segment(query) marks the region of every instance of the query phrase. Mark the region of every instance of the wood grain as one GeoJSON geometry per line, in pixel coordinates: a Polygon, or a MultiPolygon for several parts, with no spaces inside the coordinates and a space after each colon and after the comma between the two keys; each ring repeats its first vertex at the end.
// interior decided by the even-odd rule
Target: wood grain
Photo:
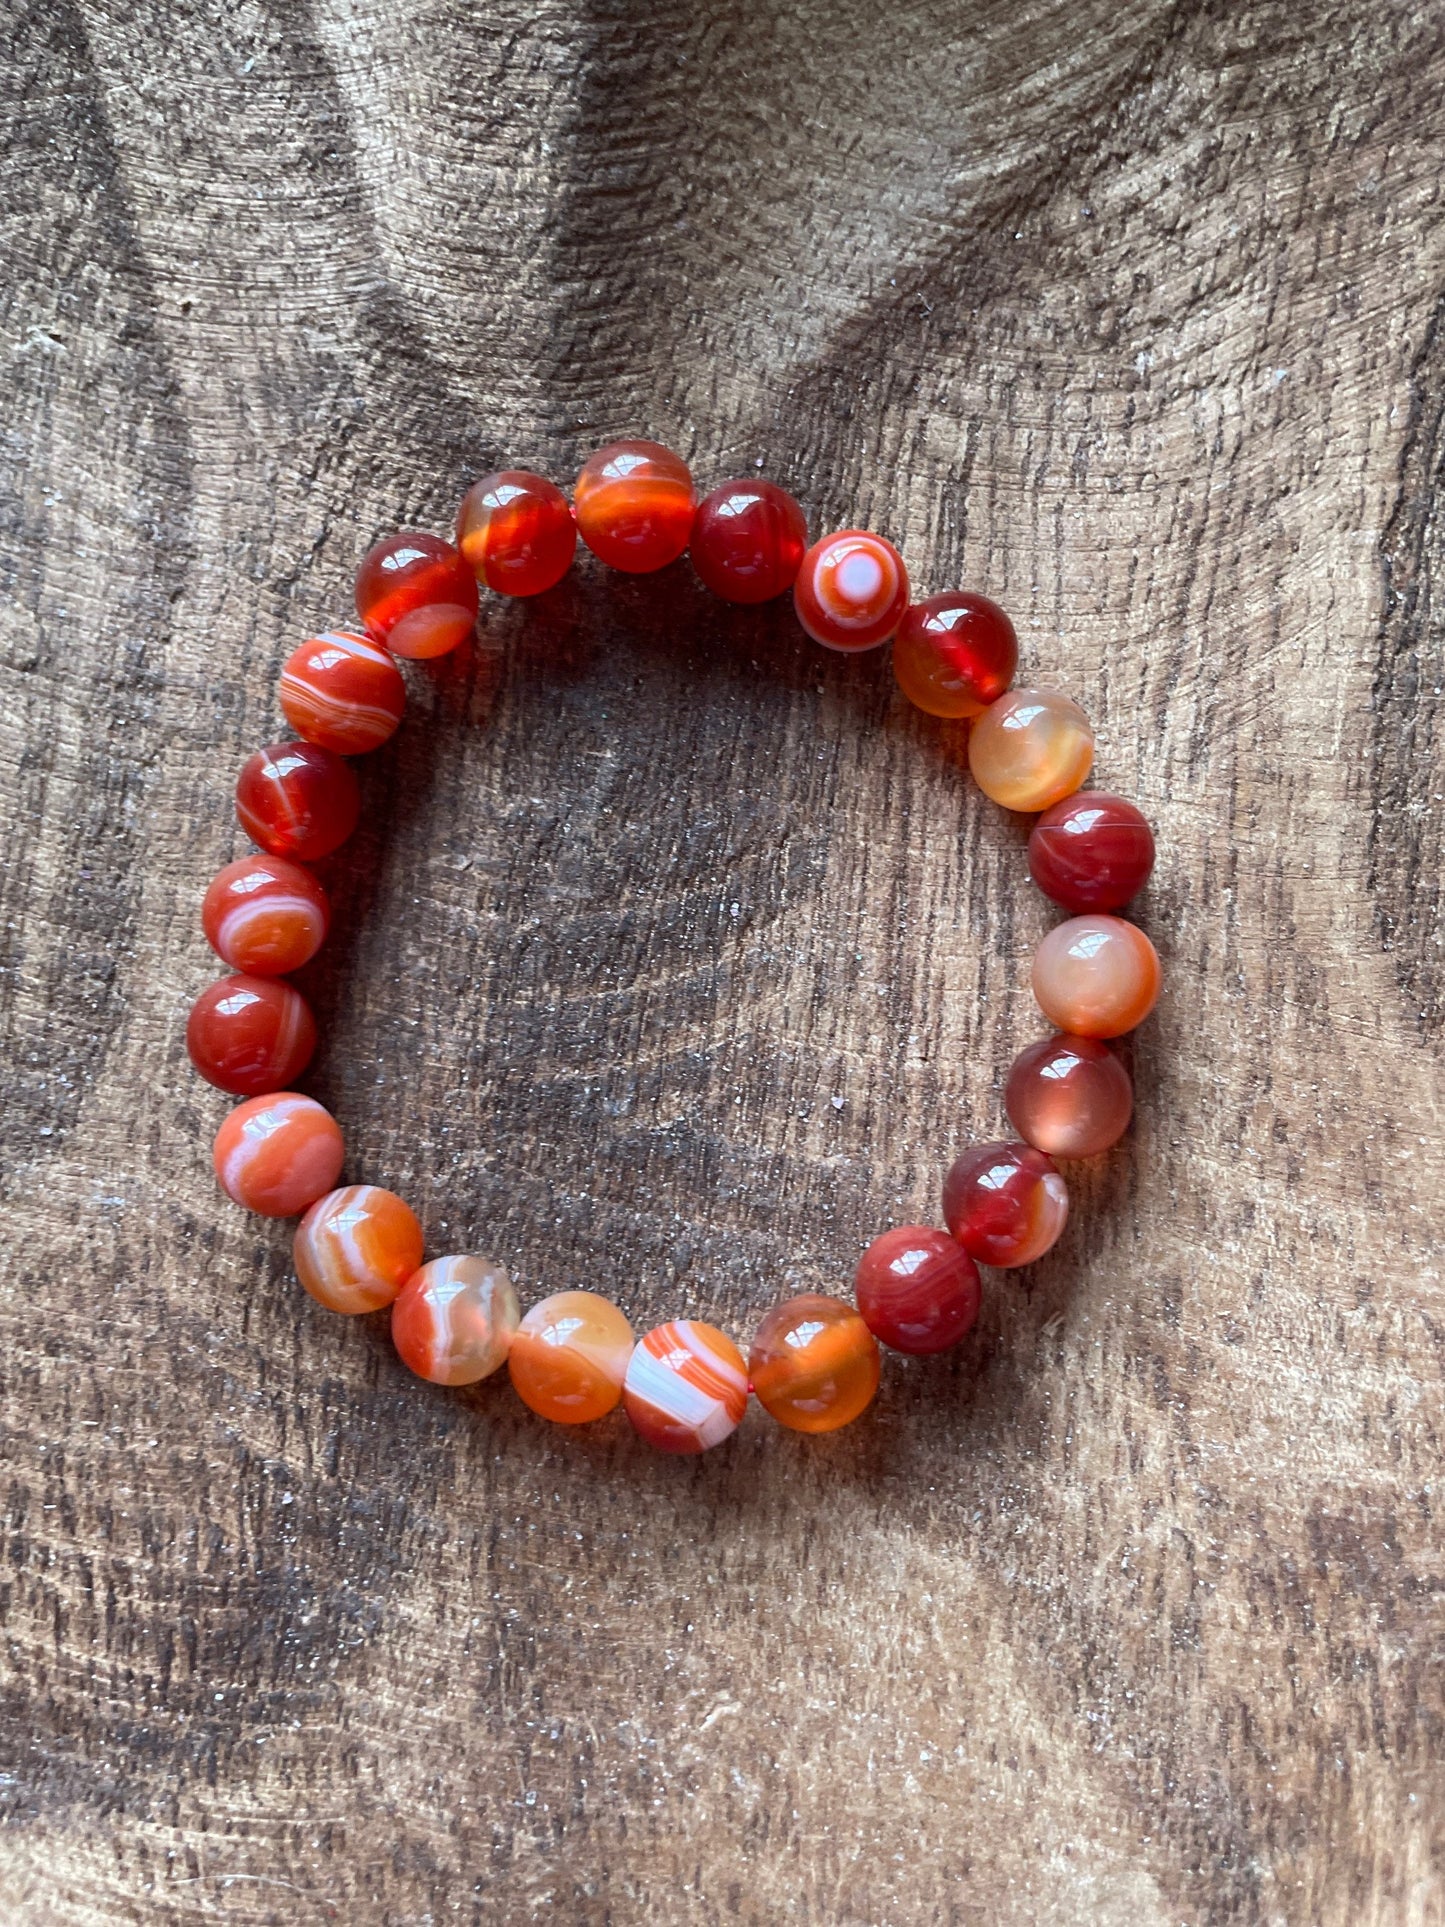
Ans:
{"type": "MultiPolygon", "coordinates": [[[[0,693],[4,1528],[0,1914],[19,1923],[493,1922],[1422,1927],[1445,1919],[1438,1475],[1442,1362],[1442,483],[1445,45],[1426,5],[1114,0],[696,7],[418,0],[167,6],[148,0],[19,0],[1,77],[5,406],[0,693]],[[783,1437],[755,1412],[729,1448],[696,1465],[649,1459],[620,1422],[576,1438],[533,1424],[503,1384],[443,1395],[405,1379],[379,1322],[328,1318],[291,1280],[284,1235],[216,1198],[204,1149],[224,1106],[184,1066],[184,1012],[213,970],[195,914],[208,875],[242,847],[227,802],[234,767],[274,731],[274,671],[297,638],[345,615],[356,557],[386,527],[447,524],[465,482],[505,457],[566,477],[600,440],[642,431],[677,444],[709,480],[758,465],[801,495],[816,528],[860,519],[900,542],[923,586],[979,585],[1015,611],[1029,676],[1070,689],[1098,722],[1101,777],[1151,814],[1164,852],[1142,914],[1166,961],[1167,997],[1135,1047],[1140,1117],[1129,1144],[1078,1176],[1066,1239],[1022,1284],[994,1276],[979,1332],[954,1359],[890,1364],[875,1415],[831,1441],[783,1437]]],[[[643,1321],[685,1309],[738,1330],[793,1287],[841,1290],[877,1228],[935,1214],[941,1170],[968,1138],[998,1131],[1001,1071],[1037,1030],[1026,963],[1051,916],[1023,879],[1022,832],[969,788],[958,734],[908,713],[880,660],[824,661],[782,612],[710,605],[683,567],[640,581],[589,568],[534,609],[488,609],[476,648],[413,681],[408,725],[366,771],[367,826],[332,869],[340,927],[307,980],[328,1040],[310,1085],[344,1120],[353,1168],[411,1197],[433,1247],[494,1251],[525,1291],[595,1285],[643,1321]]]]}

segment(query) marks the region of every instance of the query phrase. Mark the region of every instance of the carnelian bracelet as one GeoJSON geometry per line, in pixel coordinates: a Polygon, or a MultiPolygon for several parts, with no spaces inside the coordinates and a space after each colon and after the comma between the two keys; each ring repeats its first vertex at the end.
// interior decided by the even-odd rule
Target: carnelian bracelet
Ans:
{"type": "Polygon", "coordinates": [[[911,605],[904,560],[883,537],[850,529],[808,545],[804,514],[792,496],[766,480],[728,480],[698,505],[688,466],[659,444],[629,440],[602,449],[581,468],[572,502],[542,476],[509,469],[475,482],[460,505],[456,543],[408,531],[379,540],[359,566],[355,600],[364,633],[328,632],[302,643],[280,673],[279,704],[299,740],[267,746],[246,761],[235,788],[239,823],[262,852],[223,868],[206,892],[201,921],[210,944],[233,972],[200,995],[186,1027],[189,1056],[205,1079],[244,1100],[223,1121],[213,1147],[218,1180],[232,1200],[264,1216],[302,1216],[294,1241],[295,1270],[308,1292],[330,1310],[353,1314],[389,1307],[395,1348],[414,1373],[441,1386],[473,1384],[507,1363],[518,1395],[541,1416],[569,1424],[597,1419],[622,1402],[636,1431],[663,1451],[692,1454],[722,1441],[741,1423],[750,1390],[777,1421],[802,1433],[833,1431],[863,1412],[879,1385],[879,1342],[908,1354],[940,1352],[965,1337],[980,1310],[979,1266],[1028,1266],[1055,1244],[1068,1214],[1068,1191],[1054,1160],[1097,1156],[1119,1140],[1132,1116],[1131,1076],[1107,1044],[1141,1022],[1157,1000],[1161,968],[1148,937],[1118,915],[1151,873],[1154,841],[1145,817],[1119,797],[1080,789],[1093,763],[1093,733],[1081,709],[1054,690],[1013,688],[1017,639],[1005,611],[979,593],[948,592],[911,605]],[[932,716],[970,720],[969,767],[983,792],[1007,809],[1040,813],[1027,847],[1034,882],[1073,915],[1043,938],[1032,965],[1033,994],[1059,1033],[1022,1051],[1010,1069],[1003,1102],[1019,1139],[978,1145],[955,1160],[943,1183],[944,1230],[906,1225],[877,1237],[859,1262],[854,1305],[818,1294],[793,1297],[764,1316],[746,1360],[723,1332],[693,1320],[662,1324],[637,1341],[622,1311],[592,1291],[550,1295],[522,1316],[506,1269],[485,1257],[452,1254],[424,1263],[422,1226],[401,1197],[374,1184],[337,1185],[344,1158],[342,1131],[321,1104],[290,1089],[311,1058],[317,1034],[307,1001],[284,977],[314,956],[329,930],[328,896],[306,863],[331,855],[357,826],[361,796],[347,757],[379,748],[401,723],[406,689],[396,658],[438,658],[467,639],[479,615],[478,583],[509,597],[548,591],[572,566],[578,535],[605,565],[634,574],[660,570],[687,552],[704,585],[730,603],[756,604],[792,590],[800,624],[823,647],[857,653],[892,640],[895,677],[907,699],[932,716]]]}

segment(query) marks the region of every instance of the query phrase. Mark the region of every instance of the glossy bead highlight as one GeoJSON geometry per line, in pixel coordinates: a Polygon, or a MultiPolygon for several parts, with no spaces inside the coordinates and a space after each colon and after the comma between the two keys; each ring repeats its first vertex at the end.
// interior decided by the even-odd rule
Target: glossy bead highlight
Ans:
{"type": "Polygon", "coordinates": [[[596,1293],[575,1290],[553,1294],[530,1309],[522,1319],[511,1344],[508,1361],[512,1385],[526,1405],[544,1419],[567,1424],[587,1423],[608,1414],[618,1405],[636,1339],[629,1321],[615,1305],[596,1293]]]}
{"type": "Polygon", "coordinates": [[[1005,1090],[1005,1111],[1022,1139],[1052,1157],[1066,1159],[1091,1157],[1109,1150],[1127,1130],[1133,1107],[1132,1085],[1127,1069],[1102,1041],[1087,1037],[1059,1033],[1022,1051],[1011,1066],[1005,1090]]]}
{"type": "Polygon", "coordinates": [[[765,1316],[753,1341],[747,1366],[755,1395],[772,1417],[788,1429],[817,1435],[838,1429],[855,1419],[873,1399],[879,1382],[880,1362],[876,1339],[859,1312],[842,1301],[818,1294],[803,1294],[776,1307],[765,1316]]]}
{"type": "Polygon", "coordinates": [[[702,584],[721,599],[738,604],[757,604],[785,593],[795,582],[807,545],[806,520],[799,502],[784,490],[765,480],[732,479],[709,494],[697,510],[690,541],[690,558],[702,584]]]}
{"type": "Polygon", "coordinates": [[[1093,732],[1082,710],[1068,698],[1052,690],[1014,689],[999,697],[971,726],[968,750],[971,771],[980,788],[994,801],[1008,809],[1027,812],[1042,811],[1077,790],[1087,776],[1093,761],[1093,732]]]}
{"type": "Polygon", "coordinates": [[[428,660],[446,654],[467,639],[474,627],[479,604],[476,580],[457,549],[441,538],[424,532],[404,531],[382,538],[367,552],[356,574],[355,597],[358,614],[368,633],[399,657],[428,660]]]}
{"type": "Polygon", "coordinates": [[[1046,1253],[1059,1237],[1067,1220],[1068,1194],[1064,1180],[1046,1155],[1024,1143],[997,1142],[976,1147],[960,1157],[946,1174],[943,1192],[943,1214],[950,1233],[976,1261],[999,1269],[1028,1265],[1046,1253]]]}
{"type": "Polygon", "coordinates": [[[294,987],[275,978],[237,974],[215,982],[199,995],[190,1012],[186,1034],[187,1050],[195,1069],[211,1084],[234,1095],[253,1096],[288,1088],[307,1066],[316,1046],[316,1027],[308,1003],[294,987]]]}
{"type": "Polygon", "coordinates": [[[278,692],[280,706],[290,726],[305,740],[342,755],[364,754],[378,748],[392,736],[402,720],[406,698],[405,684],[392,656],[371,639],[340,631],[314,636],[293,652],[282,668],[278,692]]]}
{"type": "Polygon", "coordinates": [[[846,530],[818,541],[804,556],[794,588],[795,609],[802,627],[821,645],[842,652],[862,651],[881,645],[895,632],[907,606],[909,591],[907,571],[899,552],[883,538],[861,530],[846,530]]]}
{"type": "Polygon", "coordinates": [[[348,1315],[367,1313],[390,1305],[422,1261],[423,1233],[412,1209],[397,1194],[376,1185],[354,1185],[333,1190],[310,1206],[296,1232],[292,1252],[297,1275],[308,1293],[329,1310],[348,1315]]]}
{"type": "Polygon", "coordinates": [[[916,707],[937,718],[958,719],[977,717],[1006,691],[1016,670],[1018,651],[1014,626],[1002,607],[985,596],[963,591],[937,595],[909,607],[900,622],[893,646],[893,667],[900,690],[916,707]]]}
{"type": "Polygon", "coordinates": [[[679,456],[661,445],[643,439],[613,443],[591,456],[578,474],[574,492],[577,530],[586,544],[606,565],[628,573],[651,573],[670,564],[686,550],[691,535],[695,510],[695,497],[691,473],[679,456]]]}
{"type": "Polygon", "coordinates": [[[638,1434],[662,1452],[694,1455],[720,1443],[736,1429],[747,1407],[748,1383],[742,1356],[729,1338],[712,1326],[694,1321],[677,1321],[654,1328],[636,1346],[628,1365],[623,1392],[627,1414],[638,1434]]]}
{"type": "Polygon", "coordinates": [[[430,1261],[411,1273],[392,1306],[391,1327],[393,1342],[404,1363],[420,1377],[434,1384],[453,1387],[475,1383],[495,1372],[506,1360],[521,1317],[516,1295],[505,1268],[483,1257],[455,1254],[430,1261]]]}
{"type": "Polygon", "coordinates": [[[250,1099],[229,1113],[216,1135],[212,1158],[220,1185],[233,1201],[264,1216],[285,1217],[297,1215],[334,1186],[345,1156],[342,1135],[336,1121],[314,1100],[293,1092],[278,1092],[250,1099]]]}
{"type": "Polygon", "coordinates": [[[549,480],[528,471],[506,470],[487,475],[469,488],[459,508],[456,543],[476,578],[496,593],[517,597],[537,595],[555,586],[572,564],[577,540],[576,524],[565,495],[549,480]]]}
{"type": "Polygon", "coordinates": [[[359,818],[361,802],[357,779],[348,764],[334,752],[306,742],[276,743],[254,753],[243,766],[236,784],[237,819],[248,836],[270,854],[314,861],[332,853],[351,835],[359,818]]]}
{"type": "Polygon", "coordinates": [[[1047,933],[1036,951],[1032,968],[1032,986],[1038,1005],[1059,1030],[1083,1037],[1114,1038],[1132,1030],[1149,1015],[1158,999],[1162,971],[1153,945],[1137,926],[1114,916],[1088,915],[1069,920],[1047,933]]]}
{"type": "Polygon", "coordinates": [[[956,1345],[976,1323],[981,1301],[981,1283],[975,1261],[953,1237],[932,1227],[904,1226],[880,1235],[865,1251],[855,1278],[855,1296],[860,1314],[876,1338],[890,1348],[911,1355],[934,1354],[956,1345]]]}
{"type": "Polygon", "coordinates": [[[1145,886],[1155,861],[1155,844],[1150,826],[1140,811],[1122,798],[1098,791],[1080,791],[1048,810],[1033,827],[1028,846],[1029,867],[1035,883],[1050,899],[1075,912],[1108,911],[1123,907],[1145,886]]]}
{"type": "Polygon", "coordinates": [[[222,868],[209,886],[202,904],[202,926],[207,939],[218,955],[236,971],[256,976],[274,976],[299,969],[318,951],[329,929],[330,907],[324,888],[310,872],[284,858],[266,855],[245,857],[222,868]]]}

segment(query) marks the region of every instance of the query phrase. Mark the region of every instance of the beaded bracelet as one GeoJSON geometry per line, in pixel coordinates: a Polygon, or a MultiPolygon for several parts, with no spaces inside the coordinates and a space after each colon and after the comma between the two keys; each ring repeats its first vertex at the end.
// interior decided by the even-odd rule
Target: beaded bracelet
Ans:
{"type": "Polygon", "coordinates": [[[573,503],[540,475],[509,469],[475,482],[460,505],[456,543],[410,531],[379,540],[358,568],[355,603],[365,633],[328,632],[302,643],[280,673],[279,704],[299,739],[258,750],[240,770],[235,801],[241,826],[262,851],[223,868],[206,892],[201,922],[213,948],[235,973],[204,991],[189,1014],[187,1048],[201,1075],[244,1101],[224,1119],[214,1143],[215,1172],[232,1200],[265,1216],[303,1215],[293,1243],[298,1279],[323,1306],[349,1315],[391,1307],[391,1335],[405,1364],[433,1384],[465,1386],[508,1364],[514,1388],[535,1413],[566,1424],[595,1420],[622,1402],[637,1432],[664,1452],[696,1453],[725,1439],[741,1421],[750,1391],[781,1424],[806,1434],[836,1430],[868,1406],[880,1380],[879,1342],[907,1354],[940,1352],[962,1340],[979,1315],[980,1266],[1025,1267],[1051,1248],[1065,1224],[1069,1194],[1054,1160],[1097,1156],[1118,1141],[1132,1116],[1131,1076],[1107,1045],[1145,1019],[1159,995],[1160,965],[1148,937],[1115,914],[1144,886],[1155,857],[1147,820],[1120,797],[1080,789],[1093,764],[1093,731],[1077,705],[1052,690],[1011,688],[1018,643],[1005,611],[979,593],[948,592],[911,605],[904,559],[883,537],[850,529],[808,545],[805,518],[795,498],[766,480],[728,480],[698,505],[688,466],[660,444],[629,440],[595,453],[578,474],[573,503]],[[537,596],[572,566],[578,535],[605,565],[634,574],[659,570],[687,552],[704,586],[731,603],[756,604],[791,591],[801,627],[824,648],[857,653],[893,640],[893,667],[904,696],[931,716],[970,720],[968,764],[982,790],[1006,809],[1040,814],[1028,843],[1029,870],[1043,892],[1074,915],[1043,938],[1031,968],[1034,997],[1059,1033],[1022,1051],[1008,1073],[1003,1104],[1020,1140],[977,1145],[955,1160],[943,1183],[943,1230],[910,1225],[885,1232],[866,1249],[855,1276],[855,1306],[817,1293],[792,1298],[764,1316],[746,1360],[724,1332],[692,1320],[662,1324],[637,1341],[623,1311],[596,1293],[569,1289],[521,1313],[505,1268],[483,1257],[451,1254],[424,1263],[422,1227],[403,1199],[376,1184],[337,1185],[343,1162],[342,1131],[320,1103],[291,1089],[315,1049],[316,1027],[303,995],[283,978],[314,956],[329,928],[328,896],[306,864],[335,852],[359,821],[360,789],[345,758],[379,748],[401,723],[406,689],[396,658],[435,659],[463,643],[478,619],[478,582],[503,596],[537,596]]]}

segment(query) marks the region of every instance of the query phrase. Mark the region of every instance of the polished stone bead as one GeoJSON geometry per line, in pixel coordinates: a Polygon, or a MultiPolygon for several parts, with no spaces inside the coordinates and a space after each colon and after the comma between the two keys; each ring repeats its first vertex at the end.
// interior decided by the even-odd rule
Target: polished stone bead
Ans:
{"type": "Polygon", "coordinates": [[[243,766],[236,784],[237,818],[248,836],[269,853],[313,862],[333,852],[350,836],[359,818],[361,801],[356,777],[348,764],[334,752],[306,742],[276,743],[254,753],[243,766]]]}
{"type": "Polygon", "coordinates": [[[618,1405],[635,1340],[630,1322],[613,1303],[593,1292],[573,1290],[551,1295],[526,1312],[513,1338],[508,1359],[511,1381],[521,1400],[538,1415],[561,1424],[585,1423],[606,1415],[618,1405]]]}
{"type": "Polygon", "coordinates": [[[690,470],[680,457],[660,444],[643,440],[615,442],[591,456],[578,474],[574,492],[577,529],[586,545],[607,565],[628,573],[653,573],[677,559],[688,546],[695,514],[695,494],[690,470]]]}
{"type": "Polygon", "coordinates": [[[1006,691],[1016,670],[1018,650],[1014,626],[1002,608],[984,595],[969,592],[949,592],[912,605],[905,611],[893,643],[893,673],[903,694],[922,711],[939,718],[958,719],[977,717],[1006,691]]]}
{"type": "Polygon", "coordinates": [[[342,1135],[333,1117],[312,1099],[289,1091],[252,1098],[230,1111],[216,1135],[212,1158],[221,1187],[234,1202],[262,1215],[280,1217],[297,1215],[334,1186],[345,1156],[342,1135]]]}
{"type": "Polygon", "coordinates": [[[369,634],[396,655],[411,659],[431,659],[445,654],[466,640],[474,628],[479,602],[475,576],[456,548],[441,538],[425,532],[405,531],[384,537],[369,550],[358,568],[355,587],[357,613],[369,634]]]}
{"type": "Polygon", "coordinates": [[[403,716],[406,699],[405,683],[391,654],[369,638],[340,631],[323,633],[302,644],[287,660],[280,675],[279,702],[289,724],[305,740],[342,755],[356,755],[377,749],[393,735],[403,716]]]}
{"type": "Polygon", "coordinates": [[[208,1082],[234,1095],[253,1096],[288,1088],[307,1066],[315,1050],[316,1028],[309,1005],[298,990],[277,978],[237,974],[210,985],[195,1001],[187,1022],[186,1044],[193,1066],[208,1082]]]}
{"type": "Polygon", "coordinates": [[[879,646],[894,634],[907,606],[909,591],[907,571],[899,552],[885,539],[863,530],[846,530],[819,540],[804,556],[794,587],[795,610],[805,631],[823,646],[842,652],[855,652],[879,646]]]}
{"type": "Polygon", "coordinates": [[[748,1381],[742,1356],[729,1338],[714,1327],[695,1321],[678,1321],[656,1327],[637,1343],[628,1365],[623,1391],[627,1414],[638,1434],[659,1450],[674,1454],[695,1454],[718,1444],[736,1429],[747,1407],[748,1381]]]}
{"type": "Polygon", "coordinates": [[[867,1248],[855,1276],[855,1296],[860,1314],[876,1338],[893,1349],[908,1354],[930,1354],[946,1350],[960,1341],[974,1325],[980,1308],[981,1286],[976,1263],[956,1240],[938,1229],[906,1225],[883,1234],[867,1248]]]}
{"type": "Polygon", "coordinates": [[[1061,1034],[1028,1047],[1013,1061],[1005,1089],[1005,1110],[1021,1138],[1054,1158],[1072,1159],[1099,1155],[1116,1143],[1128,1127],[1134,1101],[1128,1070],[1103,1042],[1089,1037],[1061,1034]]]}
{"type": "Polygon", "coordinates": [[[278,856],[260,855],[240,859],[221,870],[209,886],[202,905],[202,929],[215,952],[235,970],[255,976],[272,976],[300,969],[318,950],[329,929],[330,911],[326,893],[315,877],[301,866],[278,856]]]}
{"type": "Polygon", "coordinates": [[[306,1291],[327,1309],[349,1315],[367,1313],[390,1305],[422,1262],[424,1236],[414,1212],[398,1195],[382,1187],[363,1184],[334,1189],[311,1205],[294,1234],[293,1257],[297,1274],[306,1291]]]}
{"type": "Polygon", "coordinates": [[[1062,1031],[1084,1037],[1113,1038],[1132,1030],[1148,1016],[1157,1001],[1161,983],[1160,961],[1149,939],[1135,925],[1117,917],[1091,914],[1069,920],[1050,931],[1036,949],[1032,970],[1032,989],[1042,1011],[1062,1031]]]}
{"type": "Polygon", "coordinates": [[[429,1261],[410,1275],[391,1308],[392,1341],[405,1364],[422,1379],[443,1386],[470,1385],[494,1373],[506,1361],[520,1316],[516,1294],[505,1269],[482,1256],[452,1255],[429,1261]]]}
{"type": "Polygon", "coordinates": [[[781,595],[794,585],[807,544],[806,519],[796,499],[776,485],[764,480],[735,479],[723,484],[708,495],[698,509],[691,536],[690,555],[696,573],[709,590],[723,600],[739,604],[757,604],[781,595]]]}
{"type": "Polygon", "coordinates": [[[998,1268],[1022,1267],[1037,1260],[1055,1243],[1064,1228],[1068,1210],[1068,1189],[1049,1157],[1025,1143],[994,1142],[973,1148],[955,1162],[944,1179],[943,1212],[950,1233],[977,1262],[998,1268]]]}
{"type": "Polygon", "coordinates": [[[803,1294],[772,1309],[759,1326],[749,1354],[748,1369],[754,1393],[772,1417],[789,1429],[813,1435],[837,1430],[855,1419],[873,1399],[879,1383],[880,1365],[877,1341],[858,1310],[840,1300],[817,1294],[803,1294]]]}
{"type": "Polygon", "coordinates": [[[1029,868],[1036,884],[1051,899],[1074,912],[1107,911],[1123,907],[1145,886],[1155,861],[1155,843],[1150,826],[1140,811],[1122,798],[1098,791],[1080,791],[1049,809],[1034,826],[1028,844],[1029,868]]]}
{"type": "Polygon", "coordinates": [[[458,514],[457,545],[478,580],[496,593],[517,597],[533,596],[554,587],[567,571],[575,553],[577,531],[571,507],[563,493],[548,479],[524,470],[505,470],[490,474],[473,484],[464,497],[458,514]]]}
{"type": "Polygon", "coordinates": [[[1042,811],[1077,790],[1087,776],[1093,760],[1093,732],[1081,708],[1054,690],[1014,689],[999,697],[971,726],[968,749],[970,768],[981,790],[1004,808],[1025,812],[1042,811]]]}

